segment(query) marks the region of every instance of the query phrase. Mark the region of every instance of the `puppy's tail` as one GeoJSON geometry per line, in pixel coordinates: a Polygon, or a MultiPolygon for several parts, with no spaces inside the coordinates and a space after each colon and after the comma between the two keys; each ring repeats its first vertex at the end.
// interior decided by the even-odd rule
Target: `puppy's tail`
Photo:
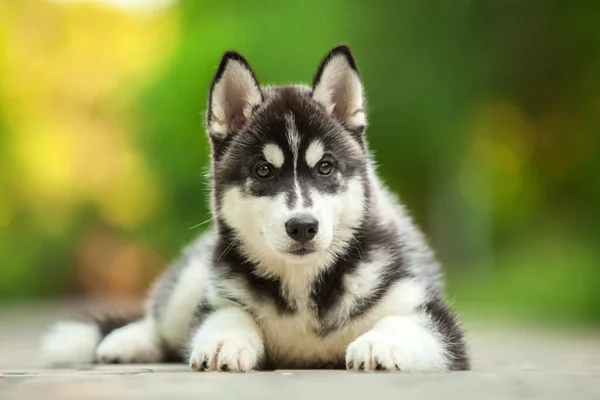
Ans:
{"type": "Polygon", "coordinates": [[[118,315],[106,315],[101,317],[90,315],[80,319],[56,322],[43,336],[41,343],[41,360],[45,365],[54,366],[92,363],[96,361],[96,348],[103,338],[111,332],[139,319],[142,315],[118,315]]]}

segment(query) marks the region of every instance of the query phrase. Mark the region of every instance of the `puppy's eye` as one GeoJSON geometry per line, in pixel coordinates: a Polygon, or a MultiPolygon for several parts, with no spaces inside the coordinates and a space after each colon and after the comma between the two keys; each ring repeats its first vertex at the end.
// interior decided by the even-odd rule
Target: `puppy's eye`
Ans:
{"type": "Polygon", "coordinates": [[[272,168],[271,164],[267,163],[263,163],[263,164],[258,165],[255,170],[256,175],[260,178],[264,179],[269,178],[272,174],[272,168]]]}
{"type": "Polygon", "coordinates": [[[330,175],[333,170],[333,166],[331,162],[327,161],[321,161],[318,166],[318,170],[319,174],[324,175],[330,175]]]}

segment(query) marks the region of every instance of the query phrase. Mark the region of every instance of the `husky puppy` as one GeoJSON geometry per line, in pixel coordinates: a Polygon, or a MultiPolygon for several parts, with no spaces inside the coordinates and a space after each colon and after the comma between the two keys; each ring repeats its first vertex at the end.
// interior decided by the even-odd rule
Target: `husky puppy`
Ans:
{"type": "Polygon", "coordinates": [[[366,125],[365,100],[359,72],[348,46],[334,47],[321,62],[311,86],[261,86],[247,61],[238,52],[225,52],[210,88],[205,124],[212,148],[211,182],[214,228],[191,244],[155,284],[143,317],[129,321],[75,321],[58,323],[43,338],[42,353],[50,364],[97,362],[143,363],[167,361],[174,353],[184,357],[194,371],[243,371],[283,368],[346,368],[350,370],[394,370],[408,372],[463,370],[470,369],[462,329],[445,301],[439,267],[423,236],[396,198],[384,187],[377,176],[365,136],[366,125]]]}

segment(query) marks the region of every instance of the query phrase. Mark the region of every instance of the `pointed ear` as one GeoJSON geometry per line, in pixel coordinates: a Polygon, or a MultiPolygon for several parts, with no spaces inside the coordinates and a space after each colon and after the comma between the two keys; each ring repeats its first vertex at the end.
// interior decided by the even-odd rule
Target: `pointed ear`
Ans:
{"type": "Polygon", "coordinates": [[[365,103],[362,84],[356,64],[349,48],[343,44],[332,49],[326,56],[321,63],[314,79],[312,98],[324,106],[328,113],[332,114],[338,118],[350,129],[363,129],[366,125],[366,117],[364,109],[365,103]]]}
{"type": "Polygon", "coordinates": [[[252,113],[254,108],[261,104],[263,100],[263,95],[254,73],[247,61],[238,52],[229,51],[224,54],[210,88],[207,115],[207,131],[211,137],[222,138],[242,127],[252,113]]]}

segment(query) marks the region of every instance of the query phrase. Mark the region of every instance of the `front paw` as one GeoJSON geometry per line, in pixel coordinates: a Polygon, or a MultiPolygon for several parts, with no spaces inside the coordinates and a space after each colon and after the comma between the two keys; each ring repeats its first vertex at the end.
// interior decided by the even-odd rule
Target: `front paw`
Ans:
{"type": "Polygon", "coordinates": [[[189,362],[191,369],[199,371],[220,371],[245,372],[255,369],[262,355],[263,349],[262,343],[258,342],[255,337],[241,333],[233,333],[213,336],[199,342],[192,351],[189,362]]]}
{"type": "Polygon", "coordinates": [[[154,363],[162,361],[162,349],[155,335],[152,327],[147,323],[142,321],[132,323],[114,331],[107,335],[99,344],[96,351],[96,358],[99,363],[154,363]]]}
{"type": "Polygon", "coordinates": [[[398,371],[402,369],[400,356],[401,356],[400,344],[396,342],[387,335],[379,332],[368,332],[361,336],[349,345],[346,352],[346,366],[348,370],[359,370],[370,371],[377,370],[398,371]]]}

